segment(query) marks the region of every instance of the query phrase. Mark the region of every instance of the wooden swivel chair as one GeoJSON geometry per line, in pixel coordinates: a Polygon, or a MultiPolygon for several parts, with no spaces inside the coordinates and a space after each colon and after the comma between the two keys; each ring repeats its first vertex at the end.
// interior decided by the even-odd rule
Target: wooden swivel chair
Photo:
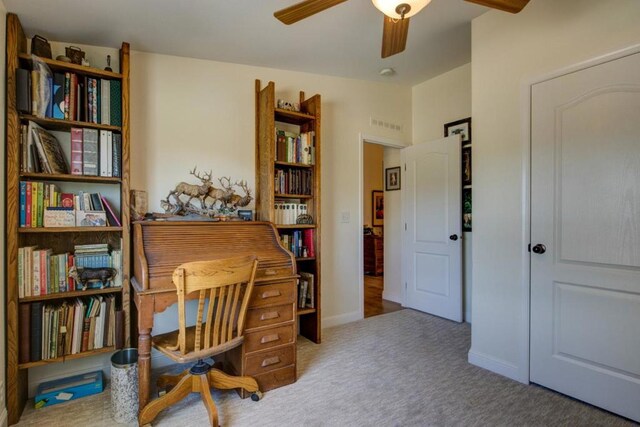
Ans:
{"type": "Polygon", "coordinates": [[[218,426],[218,416],[216,407],[209,388],[228,389],[242,388],[252,394],[252,400],[257,401],[261,396],[257,382],[251,376],[234,377],[214,368],[203,360],[243,344],[243,328],[249,300],[252,292],[258,262],[255,256],[248,256],[209,261],[191,262],[180,265],[173,273],[173,281],[177,289],[179,324],[179,329],[173,332],[153,337],[153,346],[167,356],[179,363],[198,362],[188,370],[178,375],[162,375],[158,381],[159,389],[169,386],[174,386],[167,394],[151,402],[140,412],[139,419],[140,425],[149,424],[159,412],[171,405],[178,402],[192,392],[200,393],[208,413],[212,427],[218,426]],[[196,326],[186,327],[185,299],[192,292],[199,292],[196,326]],[[205,317],[204,309],[207,298],[209,302],[205,317]]]}

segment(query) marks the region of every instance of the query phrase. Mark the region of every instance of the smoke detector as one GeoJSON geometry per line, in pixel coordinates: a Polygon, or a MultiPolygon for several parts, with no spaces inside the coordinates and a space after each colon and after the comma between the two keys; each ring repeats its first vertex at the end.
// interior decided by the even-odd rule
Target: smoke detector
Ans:
{"type": "Polygon", "coordinates": [[[395,74],[395,70],[392,68],[384,68],[379,71],[379,75],[386,77],[389,77],[395,74]]]}

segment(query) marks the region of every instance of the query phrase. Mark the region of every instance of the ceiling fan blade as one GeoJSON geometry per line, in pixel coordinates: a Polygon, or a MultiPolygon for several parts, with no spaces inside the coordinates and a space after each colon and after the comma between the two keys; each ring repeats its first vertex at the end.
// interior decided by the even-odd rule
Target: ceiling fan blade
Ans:
{"type": "Polygon", "coordinates": [[[500,10],[512,13],[518,13],[528,4],[529,0],[465,0],[469,2],[500,10]]]}
{"type": "Polygon", "coordinates": [[[405,50],[409,26],[409,18],[398,20],[393,19],[385,15],[384,20],[382,44],[382,50],[381,55],[383,59],[401,52],[405,50]]]}
{"type": "Polygon", "coordinates": [[[329,8],[337,5],[348,0],[306,0],[284,9],[278,11],[274,13],[274,16],[283,23],[289,25],[297,22],[329,8]]]}

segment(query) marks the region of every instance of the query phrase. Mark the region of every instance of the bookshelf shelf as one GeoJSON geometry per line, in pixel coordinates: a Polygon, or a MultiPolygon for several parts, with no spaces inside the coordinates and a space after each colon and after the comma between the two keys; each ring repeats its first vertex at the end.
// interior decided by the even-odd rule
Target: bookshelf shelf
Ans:
{"type": "Polygon", "coordinates": [[[274,164],[278,166],[292,167],[297,168],[312,168],[315,166],[312,164],[299,163],[295,163],[280,161],[275,161],[274,164]]]}
{"type": "Polygon", "coordinates": [[[84,227],[49,227],[19,228],[19,234],[40,233],[90,233],[113,232],[119,232],[124,229],[121,227],[99,226],[93,227],[88,226],[84,227]]]}
{"type": "Polygon", "coordinates": [[[312,195],[308,195],[290,194],[275,193],[274,196],[276,198],[296,199],[312,199],[313,197],[312,195]]]}
{"type": "MultiPolygon", "coordinates": [[[[68,72],[72,72],[99,78],[114,79],[122,79],[123,75],[122,74],[85,66],[47,58],[40,57],[38,58],[45,63],[53,70],[68,72]]],[[[26,53],[18,53],[18,59],[25,61],[32,61],[32,56],[26,53]]]]}
{"type": "MultiPolygon", "coordinates": [[[[111,80],[108,105],[121,117],[120,126],[38,117],[18,111],[18,100],[22,108],[32,99],[24,98],[25,78],[27,88],[33,83],[32,69],[34,61],[28,53],[28,40],[32,34],[26,34],[17,15],[8,12],[6,19],[6,72],[5,111],[6,135],[5,146],[6,160],[5,177],[6,232],[5,271],[6,347],[6,403],[9,425],[17,424],[28,399],[29,368],[114,352],[114,346],[46,360],[38,360],[37,353],[30,353],[32,342],[45,341],[31,320],[44,321],[44,310],[41,320],[35,314],[34,307],[60,309],[60,302],[70,298],[85,297],[111,305],[119,320],[113,336],[121,346],[131,346],[130,295],[130,214],[129,210],[130,116],[129,100],[130,84],[130,45],[124,41],[120,49],[119,72],[112,72],[50,59],[41,58],[55,74],[76,75],[78,83],[86,78],[111,80]],[[84,132],[96,133],[117,136],[118,143],[112,153],[115,158],[118,154],[121,178],[64,174],[35,173],[22,156],[32,147],[22,147],[23,131],[28,122],[33,122],[46,130],[67,133],[61,137],[71,140],[71,128],[82,128],[84,132]],[[53,265],[64,267],[62,261],[75,251],[75,247],[86,244],[107,244],[112,256],[116,251],[123,286],[103,289],[94,289],[20,298],[20,286],[26,286],[25,273],[27,268],[37,271],[33,265],[24,264],[25,248],[36,251],[53,265]],[[21,196],[21,181],[31,185],[34,181],[56,183],[58,194],[83,192],[92,194],[104,191],[106,198],[117,207],[118,220],[125,227],[48,227],[32,228],[20,227],[20,209],[26,206],[24,192],[21,196]],[[101,188],[102,183],[110,186],[101,188]],[[18,79],[21,86],[18,92],[18,79]]],[[[70,166],[71,150],[62,152],[70,166]]],[[[87,98],[79,97],[77,106],[87,102],[87,98]]],[[[44,197],[39,197],[34,203],[44,205],[44,197]]],[[[51,282],[51,276],[46,273],[40,277],[51,282]]],[[[55,34],[55,28],[49,28],[48,33],[55,34]]],[[[28,276],[28,281],[33,285],[32,276],[28,276]]],[[[42,194],[54,187],[46,187],[42,194]]],[[[72,78],[65,75],[65,81],[72,78]]]]}
{"type": "Polygon", "coordinates": [[[285,110],[276,108],[275,84],[271,81],[263,88],[259,79],[255,81],[256,119],[256,215],[257,220],[275,222],[276,216],[275,203],[285,202],[294,205],[304,204],[301,210],[312,217],[315,224],[275,224],[282,240],[293,243],[296,254],[301,245],[314,250],[306,252],[315,256],[296,258],[297,272],[311,278],[313,297],[315,308],[298,309],[299,333],[315,343],[321,343],[321,252],[320,248],[321,216],[321,95],[315,95],[306,99],[303,91],[299,93],[300,112],[285,110]],[[312,194],[284,194],[280,191],[301,192],[309,192],[312,194]],[[294,238],[290,242],[285,236],[298,236],[297,247],[294,238]],[[282,176],[279,171],[284,171],[286,184],[282,187],[282,176]],[[289,132],[283,141],[281,131],[289,132]],[[298,163],[307,160],[312,160],[314,164],[298,163]],[[295,134],[307,134],[297,138],[295,134]],[[295,159],[299,162],[282,161],[295,159]],[[283,123],[294,126],[282,126],[283,123]],[[276,178],[280,184],[276,186],[276,178]]]}
{"type": "Polygon", "coordinates": [[[60,119],[38,117],[34,115],[26,114],[20,114],[19,116],[22,121],[32,121],[50,130],[68,131],[73,127],[77,127],[116,131],[117,132],[121,132],[122,128],[118,126],[106,125],[81,121],[64,120],[60,119]]]}
{"type": "Polygon", "coordinates": [[[74,354],[70,354],[63,357],[59,357],[54,359],[50,359],[42,360],[35,362],[30,362],[21,364],[17,367],[22,370],[35,367],[40,366],[61,362],[84,358],[115,351],[115,347],[110,346],[98,349],[74,354]]]}
{"type": "Polygon", "coordinates": [[[122,291],[122,287],[109,287],[111,288],[99,289],[88,289],[84,291],[80,290],[81,291],[62,292],[44,295],[27,297],[21,298],[19,300],[20,303],[26,303],[39,301],[43,301],[63,299],[98,295],[118,293],[122,291]]]}
{"type": "Polygon", "coordinates": [[[277,121],[299,125],[313,121],[317,119],[314,115],[298,112],[286,110],[275,108],[274,111],[275,117],[275,121],[277,121]]]}
{"type": "Polygon", "coordinates": [[[113,177],[106,177],[82,175],[62,174],[31,173],[21,173],[19,177],[26,179],[34,180],[51,181],[72,182],[95,183],[114,184],[118,184],[122,182],[121,178],[113,177]]]}

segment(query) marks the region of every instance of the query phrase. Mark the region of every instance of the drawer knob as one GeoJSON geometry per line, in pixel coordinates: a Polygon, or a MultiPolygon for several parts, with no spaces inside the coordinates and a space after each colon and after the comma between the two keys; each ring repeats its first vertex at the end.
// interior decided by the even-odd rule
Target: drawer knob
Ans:
{"type": "Polygon", "coordinates": [[[263,313],[259,319],[263,321],[266,320],[274,319],[279,317],[279,313],[276,311],[271,312],[263,313]]]}
{"type": "Polygon", "coordinates": [[[267,358],[263,360],[261,366],[264,367],[265,367],[276,364],[280,362],[280,360],[278,356],[272,356],[274,357],[267,358]]]}
{"type": "Polygon", "coordinates": [[[264,344],[280,340],[279,334],[272,334],[270,335],[266,335],[261,338],[261,344],[264,344]]]}
{"type": "Polygon", "coordinates": [[[281,292],[278,290],[268,290],[270,291],[266,291],[261,294],[261,298],[264,299],[281,296],[281,292]]]}
{"type": "Polygon", "coordinates": [[[270,270],[265,270],[264,274],[267,276],[272,276],[277,274],[277,271],[272,269],[268,269],[270,270]]]}

